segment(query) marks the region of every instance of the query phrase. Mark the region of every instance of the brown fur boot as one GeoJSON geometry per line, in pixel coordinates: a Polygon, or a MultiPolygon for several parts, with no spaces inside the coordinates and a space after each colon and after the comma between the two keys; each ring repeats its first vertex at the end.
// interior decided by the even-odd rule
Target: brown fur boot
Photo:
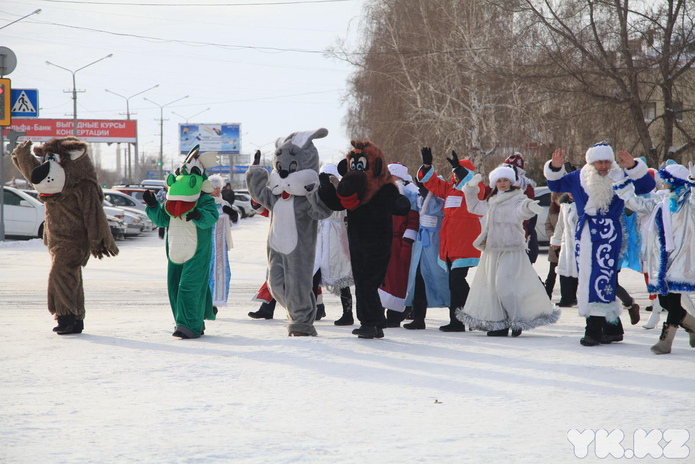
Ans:
{"type": "Polygon", "coordinates": [[[691,347],[695,347],[695,317],[688,313],[687,312],[680,325],[688,332],[690,338],[689,342],[691,347]]]}
{"type": "Polygon", "coordinates": [[[658,341],[655,345],[651,347],[651,351],[655,354],[666,354],[671,353],[671,349],[672,345],[678,326],[676,325],[670,325],[664,322],[662,332],[658,341]]]}

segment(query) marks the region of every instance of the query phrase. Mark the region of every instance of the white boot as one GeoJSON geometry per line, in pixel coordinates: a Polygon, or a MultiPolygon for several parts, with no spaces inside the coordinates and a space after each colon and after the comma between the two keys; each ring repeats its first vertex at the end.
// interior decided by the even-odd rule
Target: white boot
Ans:
{"type": "Polygon", "coordinates": [[[676,325],[670,325],[664,322],[662,332],[658,341],[655,345],[651,347],[651,351],[655,354],[666,354],[671,353],[671,349],[672,345],[678,326],[676,325]]]}
{"type": "Polygon", "coordinates": [[[658,324],[660,320],[660,316],[662,311],[662,308],[657,297],[652,303],[652,311],[649,319],[645,325],[642,326],[646,329],[654,329],[658,324]]]}

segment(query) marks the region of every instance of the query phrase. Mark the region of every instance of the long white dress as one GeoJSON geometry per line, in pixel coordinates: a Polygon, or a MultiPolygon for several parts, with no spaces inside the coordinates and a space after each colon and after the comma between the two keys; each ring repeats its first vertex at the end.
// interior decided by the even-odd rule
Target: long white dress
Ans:
{"type": "Polygon", "coordinates": [[[219,214],[219,217],[212,230],[212,253],[209,277],[209,283],[213,301],[213,306],[226,306],[227,304],[231,275],[231,271],[229,263],[228,251],[233,247],[231,232],[232,223],[228,215],[221,210],[225,206],[231,206],[221,197],[214,197],[219,214]]]}
{"type": "Polygon", "coordinates": [[[524,330],[557,322],[561,311],[553,307],[543,285],[531,264],[527,255],[523,221],[536,214],[529,207],[533,201],[526,197],[520,189],[499,193],[485,201],[479,201],[477,197],[477,188],[471,190],[465,186],[464,191],[470,213],[486,216],[482,232],[474,244],[482,253],[465,306],[457,311],[457,318],[474,329],[493,331],[507,328],[524,330]]]}

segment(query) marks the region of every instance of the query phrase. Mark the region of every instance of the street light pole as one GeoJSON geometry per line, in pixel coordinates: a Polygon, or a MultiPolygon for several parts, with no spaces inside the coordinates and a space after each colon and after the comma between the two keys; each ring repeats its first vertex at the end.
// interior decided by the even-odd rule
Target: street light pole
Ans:
{"type": "Polygon", "coordinates": [[[163,115],[163,108],[179,101],[189,97],[189,95],[185,96],[177,99],[168,103],[161,105],[145,97],[144,96],[144,100],[154,104],[160,107],[160,148],[159,163],[160,179],[164,180],[163,179],[163,124],[164,120],[163,115]]]}
{"type": "Polygon", "coordinates": [[[189,117],[186,117],[180,114],[173,111],[172,110],[172,114],[176,115],[186,120],[186,124],[188,124],[189,120],[196,116],[197,116],[211,109],[210,107],[207,108],[189,117]]]}
{"type": "MultiPolygon", "coordinates": [[[[105,92],[110,93],[125,99],[126,101],[126,114],[127,120],[130,120],[129,100],[134,97],[144,93],[155,88],[159,87],[159,83],[147,89],[137,93],[128,97],[119,94],[105,88],[105,92]]],[[[132,144],[128,143],[127,160],[127,176],[128,180],[132,180],[133,174],[131,163],[131,145],[132,144]]],[[[137,160],[137,154],[138,150],[137,141],[137,134],[136,132],[135,151],[135,159],[137,160]]],[[[136,163],[136,169],[137,167],[137,161],[136,163]]]]}
{"type": "Polygon", "coordinates": [[[90,63],[74,71],[64,67],[60,66],[46,60],[46,64],[54,66],[72,73],[73,91],[72,89],[73,99],[73,134],[76,138],[78,134],[77,129],[77,98],[76,81],[75,74],[79,71],[99,62],[105,59],[113,56],[113,54],[108,55],[90,63]]]}

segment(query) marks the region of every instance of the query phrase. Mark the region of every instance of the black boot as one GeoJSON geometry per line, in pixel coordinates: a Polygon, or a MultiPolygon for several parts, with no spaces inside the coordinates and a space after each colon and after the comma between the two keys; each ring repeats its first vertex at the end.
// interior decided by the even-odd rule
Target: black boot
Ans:
{"type": "Polygon", "coordinates": [[[321,304],[317,304],[317,310],[315,320],[318,321],[322,319],[324,317],[326,317],[325,306],[322,302],[321,304]]]}
{"type": "Polygon", "coordinates": [[[74,314],[69,314],[71,315],[58,316],[58,326],[54,327],[53,331],[60,335],[71,334],[78,334],[82,332],[84,327],[83,320],[78,320],[74,314]]]}
{"type": "Polygon", "coordinates": [[[343,312],[342,316],[338,320],[334,321],[334,325],[339,326],[344,326],[353,325],[354,323],[354,319],[352,311],[346,311],[348,312],[343,312]]]}
{"type": "Polygon", "coordinates": [[[487,336],[500,337],[504,336],[504,337],[508,336],[509,332],[509,328],[506,328],[498,330],[490,331],[487,332],[487,336]]]}
{"type": "Polygon", "coordinates": [[[276,301],[272,299],[271,303],[266,303],[264,302],[261,306],[258,311],[254,312],[249,312],[248,316],[255,319],[273,319],[274,312],[276,301]]]}
{"type": "Polygon", "coordinates": [[[584,346],[595,346],[600,344],[603,333],[605,318],[597,316],[590,316],[586,318],[587,321],[585,329],[585,336],[580,339],[580,344],[584,346]]]}
{"type": "Polygon", "coordinates": [[[352,334],[356,335],[360,338],[366,339],[383,338],[384,334],[383,329],[375,326],[367,326],[363,325],[358,328],[353,330],[352,334]]]}
{"type": "Polygon", "coordinates": [[[463,323],[456,318],[455,313],[456,309],[450,307],[449,310],[450,319],[450,323],[446,325],[439,327],[439,330],[445,332],[465,332],[465,327],[463,323]]]}
{"type": "Polygon", "coordinates": [[[410,330],[421,330],[426,329],[425,319],[413,319],[413,321],[409,323],[403,324],[403,328],[410,330]]]}
{"type": "Polygon", "coordinates": [[[343,310],[343,314],[338,320],[334,321],[334,325],[339,326],[346,326],[354,324],[354,319],[352,309],[352,296],[349,287],[344,287],[346,288],[341,289],[341,302],[343,310]]]}
{"type": "Polygon", "coordinates": [[[404,313],[404,320],[413,320],[415,319],[414,314],[414,310],[412,306],[406,306],[404,313]]]}
{"type": "Polygon", "coordinates": [[[388,309],[386,313],[386,328],[395,328],[400,327],[401,322],[404,320],[404,313],[388,309]]]}

